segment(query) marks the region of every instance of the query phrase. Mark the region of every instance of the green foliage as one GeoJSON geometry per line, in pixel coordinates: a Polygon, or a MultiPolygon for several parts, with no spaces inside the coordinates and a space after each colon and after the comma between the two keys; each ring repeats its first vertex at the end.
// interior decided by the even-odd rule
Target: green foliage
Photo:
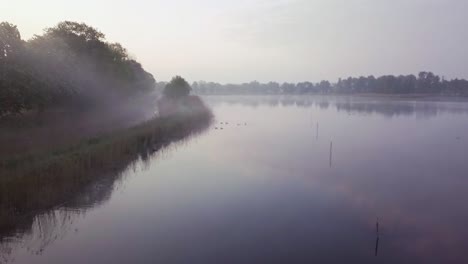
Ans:
{"type": "Polygon", "coordinates": [[[68,21],[64,21],[59,23],[56,27],[45,29],[46,34],[57,36],[64,39],[69,40],[73,42],[79,43],[74,39],[80,38],[86,41],[100,41],[104,39],[105,35],[96,29],[87,25],[83,23],[80,23],[68,21]]]}
{"type": "Polygon", "coordinates": [[[183,78],[179,76],[175,76],[165,87],[163,93],[166,98],[175,99],[177,99],[185,97],[189,95],[191,90],[190,84],[183,78]]]}
{"type": "Polygon", "coordinates": [[[2,62],[6,59],[18,53],[22,43],[20,34],[16,26],[7,22],[2,22],[0,25],[0,59],[2,62]]]}
{"type": "Polygon", "coordinates": [[[16,26],[6,22],[0,23],[0,116],[35,109],[41,111],[46,108],[58,106],[65,107],[96,105],[104,104],[108,98],[119,98],[124,99],[137,93],[147,91],[155,88],[155,81],[152,75],[145,71],[138,62],[130,58],[126,49],[119,44],[106,42],[105,35],[96,29],[83,23],[64,21],[54,27],[46,29],[43,34],[34,36],[31,40],[23,41],[16,26]]]}

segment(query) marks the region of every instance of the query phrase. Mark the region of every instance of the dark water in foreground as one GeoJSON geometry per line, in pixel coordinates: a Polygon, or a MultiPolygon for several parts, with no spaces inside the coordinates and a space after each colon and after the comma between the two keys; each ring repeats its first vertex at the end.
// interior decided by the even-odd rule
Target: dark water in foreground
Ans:
{"type": "Polygon", "coordinates": [[[466,203],[468,196],[468,103],[438,103],[360,99],[251,97],[207,97],[206,101],[212,106],[217,122],[209,131],[169,148],[125,171],[117,180],[109,182],[97,180],[95,186],[80,196],[85,206],[76,210],[58,209],[37,216],[31,231],[3,241],[0,246],[0,262],[29,263],[468,263],[468,212],[466,203]],[[378,253],[375,257],[377,235],[379,238],[378,253]],[[376,229],[377,218],[379,223],[378,235],[376,229]]]}

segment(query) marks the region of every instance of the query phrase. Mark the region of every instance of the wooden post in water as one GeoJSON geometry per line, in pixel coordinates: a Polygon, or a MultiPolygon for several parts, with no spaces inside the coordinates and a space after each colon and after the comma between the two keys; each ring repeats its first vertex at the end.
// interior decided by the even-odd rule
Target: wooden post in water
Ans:
{"type": "Polygon", "coordinates": [[[379,222],[377,217],[376,224],[376,232],[378,236],[379,233],[379,222]]]}
{"type": "Polygon", "coordinates": [[[378,254],[379,237],[379,222],[377,217],[376,226],[376,239],[375,252],[375,256],[379,255],[378,254]]]}
{"type": "Polygon", "coordinates": [[[319,134],[319,124],[317,121],[316,128],[316,140],[318,140],[319,134]]]}
{"type": "Polygon", "coordinates": [[[375,252],[375,256],[379,255],[378,254],[378,249],[379,241],[379,237],[378,235],[376,239],[375,252]]]}

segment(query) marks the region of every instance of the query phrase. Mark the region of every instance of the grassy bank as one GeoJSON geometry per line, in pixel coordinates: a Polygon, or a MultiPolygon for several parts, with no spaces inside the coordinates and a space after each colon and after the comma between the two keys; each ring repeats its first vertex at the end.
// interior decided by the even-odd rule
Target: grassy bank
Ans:
{"type": "Polygon", "coordinates": [[[59,149],[78,144],[88,138],[99,136],[106,135],[115,131],[127,129],[150,119],[154,116],[157,105],[156,103],[158,94],[154,93],[149,93],[136,97],[130,98],[124,102],[120,102],[110,106],[97,107],[80,110],[74,110],[63,108],[49,109],[41,113],[31,111],[20,115],[3,117],[0,118],[0,160],[11,159],[12,155],[19,156],[30,154],[49,152],[59,149]]]}
{"type": "Polygon", "coordinates": [[[27,230],[31,226],[34,216],[70,201],[81,191],[97,180],[107,177],[114,177],[135,161],[146,158],[153,153],[175,141],[180,140],[203,130],[209,125],[212,118],[211,111],[200,102],[190,111],[176,111],[156,117],[148,121],[125,130],[117,131],[103,136],[88,139],[67,148],[45,153],[16,157],[0,161],[0,238],[10,235],[14,232],[27,230]]]}

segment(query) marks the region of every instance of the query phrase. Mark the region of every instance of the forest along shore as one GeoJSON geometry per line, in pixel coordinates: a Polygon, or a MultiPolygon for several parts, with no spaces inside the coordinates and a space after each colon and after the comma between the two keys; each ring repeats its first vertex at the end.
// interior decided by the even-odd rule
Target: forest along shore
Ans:
{"type": "Polygon", "coordinates": [[[155,111],[157,96],[154,77],[143,68],[141,64],[131,57],[122,45],[107,41],[105,35],[97,29],[83,23],[65,21],[44,30],[42,34],[38,34],[27,40],[23,40],[17,26],[7,22],[0,22],[0,146],[0,160],[33,152],[50,151],[56,148],[78,143],[85,138],[98,136],[119,129],[128,128],[151,118],[155,111]]]}

